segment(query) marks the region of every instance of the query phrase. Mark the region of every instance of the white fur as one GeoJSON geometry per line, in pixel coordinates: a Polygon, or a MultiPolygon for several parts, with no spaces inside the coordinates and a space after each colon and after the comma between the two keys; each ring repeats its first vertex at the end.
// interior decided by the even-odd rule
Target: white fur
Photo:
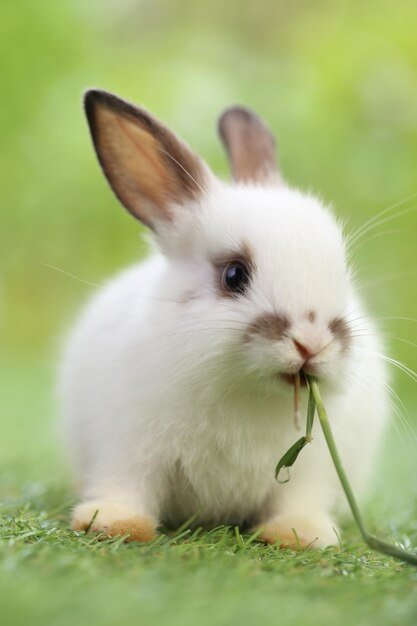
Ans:
{"type": "MultiPolygon", "coordinates": [[[[291,340],[270,341],[254,335],[249,342],[244,339],[249,324],[259,315],[268,312],[284,313],[291,319],[293,336],[326,347],[316,358],[323,396],[345,468],[356,492],[363,492],[387,416],[386,373],[383,364],[370,353],[382,350],[375,326],[364,317],[352,324],[360,329],[346,354],[328,331],[329,321],[344,315],[353,320],[365,315],[347,268],[342,231],[330,212],[315,198],[284,187],[263,187],[212,181],[198,204],[178,208],[175,230],[158,235],[158,244],[165,254],[155,251],[150,259],[126,271],[95,296],[70,336],[63,361],[60,380],[60,397],[75,467],[83,486],[83,502],[128,503],[129,512],[177,525],[196,513],[195,524],[278,523],[284,519],[288,528],[295,524],[299,533],[318,537],[317,546],[336,542],[335,518],[344,499],[318,424],[314,427],[314,441],[304,449],[291,472],[291,481],[281,485],[273,479],[277,460],[300,435],[293,424],[293,390],[275,374],[298,370],[301,360],[291,340]],[[221,298],[212,259],[246,245],[251,248],[256,266],[254,281],[244,298],[221,298]],[[305,321],[307,313],[313,309],[318,314],[314,323],[305,321]]],[[[306,412],[306,391],[302,391],[303,416],[306,412]]]]}

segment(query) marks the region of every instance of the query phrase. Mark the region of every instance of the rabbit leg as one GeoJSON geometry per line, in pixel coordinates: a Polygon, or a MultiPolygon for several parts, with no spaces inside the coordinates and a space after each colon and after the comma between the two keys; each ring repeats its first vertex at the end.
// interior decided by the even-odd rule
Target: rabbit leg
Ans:
{"type": "Polygon", "coordinates": [[[258,538],[261,541],[273,544],[278,544],[283,548],[305,549],[306,548],[320,548],[332,545],[336,545],[338,541],[337,528],[333,521],[327,513],[313,510],[299,511],[280,513],[263,524],[259,524],[257,528],[262,528],[262,531],[258,538]]]}
{"type": "Polygon", "coordinates": [[[74,508],[72,516],[72,528],[78,531],[83,530],[89,532],[103,533],[107,537],[126,535],[126,541],[148,542],[154,539],[157,535],[158,522],[154,516],[140,512],[141,508],[134,506],[126,501],[126,499],[106,497],[101,499],[91,499],[80,503],[74,508]]]}

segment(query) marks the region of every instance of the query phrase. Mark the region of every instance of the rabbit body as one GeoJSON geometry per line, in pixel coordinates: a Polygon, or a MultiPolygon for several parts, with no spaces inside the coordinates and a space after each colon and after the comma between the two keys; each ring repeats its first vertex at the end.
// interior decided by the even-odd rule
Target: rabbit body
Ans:
{"type": "MultiPolygon", "coordinates": [[[[312,444],[305,448],[292,469],[290,481],[282,485],[273,478],[276,462],[299,436],[293,422],[293,388],[284,380],[302,367],[318,376],[340,454],[355,491],[364,491],[387,417],[384,366],[377,356],[381,341],[372,323],[365,317],[347,268],[341,229],[328,209],[313,197],[269,181],[262,185],[242,179],[227,185],[206,172],[199,197],[168,204],[175,217],[173,225],[159,215],[152,225],[157,246],[150,258],[120,274],[95,296],[68,339],[61,368],[59,393],[74,468],[82,489],[82,500],[73,513],[73,528],[99,530],[111,535],[123,533],[142,542],[152,538],[160,524],[177,527],[191,517],[191,524],[209,527],[228,523],[248,528],[262,527],[261,539],[294,546],[295,528],[298,544],[316,547],[337,543],[336,517],[343,508],[342,492],[320,429],[315,424],[312,444]],[[244,259],[252,274],[245,292],[228,292],[224,284],[225,270],[235,258],[244,259]]],[[[302,415],[306,410],[307,392],[301,389],[302,415]]],[[[113,187],[112,175],[101,162],[113,187]]],[[[115,189],[119,198],[126,192],[115,189]]]]}

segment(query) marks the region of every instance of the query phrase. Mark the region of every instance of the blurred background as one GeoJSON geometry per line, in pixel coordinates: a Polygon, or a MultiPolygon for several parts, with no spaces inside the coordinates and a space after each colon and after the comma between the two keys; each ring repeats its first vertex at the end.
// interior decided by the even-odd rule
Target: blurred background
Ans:
{"type": "MultiPolygon", "coordinates": [[[[0,483],[3,494],[18,491],[24,484],[67,480],[55,434],[56,413],[53,396],[53,381],[61,340],[81,305],[108,276],[145,253],[142,229],[118,204],[106,184],[95,160],[81,105],[82,90],[92,85],[107,89],[150,109],[201,153],[219,175],[228,176],[226,161],[215,130],[217,116],[224,107],[237,102],[253,107],[277,133],[280,164],[289,183],[318,193],[333,206],[349,233],[392,204],[404,202],[380,219],[396,216],[370,230],[351,255],[367,304],[389,336],[389,354],[416,370],[417,302],[416,278],[417,188],[417,4],[414,0],[324,1],[233,1],[187,2],[183,0],[67,0],[58,2],[17,0],[1,3],[0,48],[2,92],[0,126],[0,386],[0,483]]],[[[415,500],[416,440],[403,422],[416,423],[417,385],[405,375],[395,371],[394,388],[403,401],[381,457],[385,462],[377,476],[378,509],[399,522],[410,510],[403,503],[415,500]]]]}

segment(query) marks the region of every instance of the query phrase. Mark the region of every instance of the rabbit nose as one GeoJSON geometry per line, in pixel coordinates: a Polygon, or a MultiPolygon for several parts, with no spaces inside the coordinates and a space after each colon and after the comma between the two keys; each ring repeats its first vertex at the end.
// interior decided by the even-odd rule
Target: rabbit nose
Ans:
{"type": "Polygon", "coordinates": [[[302,358],[306,361],[310,359],[316,355],[318,351],[316,348],[316,350],[311,346],[305,344],[307,343],[303,343],[293,338],[293,342],[298,352],[302,358]]]}

